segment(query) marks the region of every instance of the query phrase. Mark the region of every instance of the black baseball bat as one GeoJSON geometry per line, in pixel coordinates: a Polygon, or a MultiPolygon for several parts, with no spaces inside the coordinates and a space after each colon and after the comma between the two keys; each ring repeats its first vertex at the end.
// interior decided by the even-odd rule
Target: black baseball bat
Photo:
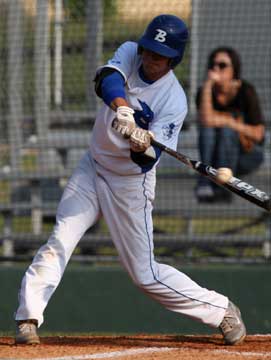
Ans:
{"type": "Polygon", "coordinates": [[[195,170],[202,175],[206,176],[212,181],[221,186],[244,198],[252,203],[257,205],[262,208],[271,213],[271,197],[264,192],[258,189],[252,185],[245,182],[244,181],[233,176],[226,182],[224,183],[219,182],[217,178],[217,170],[214,168],[199,161],[193,160],[187,156],[171,149],[156,140],[152,139],[151,144],[159,148],[163,151],[172,156],[178,160],[191,168],[195,170]]]}

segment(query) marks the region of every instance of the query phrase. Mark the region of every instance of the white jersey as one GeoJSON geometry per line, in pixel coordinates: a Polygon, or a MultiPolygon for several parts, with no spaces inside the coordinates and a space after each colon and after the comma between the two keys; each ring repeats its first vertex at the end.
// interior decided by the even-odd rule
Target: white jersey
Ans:
{"type": "MultiPolygon", "coordinates": [[[[156,140],[173,149],[177,147],[178,136],[187,112],[187,102],[185,94],[172,70],[158,80],[150,84],[143,81],[139,74],[139,70],[142,63],[141,58],[137,51],[137,43],[133,42],[124,42],[118,49],[111,60],[104,66],[98,69],[98,73],[104,67],[114,68],[122,74],[125,80],[125,84],[126,99],[130,105],[135,111],[135,116],[137,125],[143,128],[151,130],[154,134],[156,140]]],[[[141,167],[132,160],[130,156],[130,148],[128,140],[112,128],[112,122],[116,113],[105,104],[103,104],[97,115],[93,131],[90,147],[91,152],[95,160],[106,169],[121,175],[137,174],[142,173],[141,167]]]]}

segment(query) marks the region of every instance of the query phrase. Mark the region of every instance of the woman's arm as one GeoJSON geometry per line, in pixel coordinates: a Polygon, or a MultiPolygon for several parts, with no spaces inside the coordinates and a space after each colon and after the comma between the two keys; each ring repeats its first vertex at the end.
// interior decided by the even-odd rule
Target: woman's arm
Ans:
{"type": "Polygon", "coordinates": [[[234,120],[233,116],[229,113],[216,111],[213,106],[212,95],[212,91],[215,81],[212,77],[208,77],[203,86],[201,96],[199,108],[199,120],[204,126],[209,127],[224,127],[229,126],[232,120],[234,120]]]}
{"type": "Polygon", "coordinates": [[[263,140],[264,135],[265,131],[265,127],[263,124],[253,125],[245,124],[242,119],[242,117],[239,117],[229,123],[229,127],[236,131],[241,135],[243,135],[256,142],[259,142],[263,140]]]}
{"type": "Polygon", "coordinates": [[[250,119],[249,124],[244,122],[242,116],[237,117],[236,121],[232,122],[230,125],[231,128],[239,133],[240,136],[246,137],[251,140],[255,142],[259,142],[263,140],[265,132],[264,120],[258,96],[255,89],[252,85],[245,82],[243,93],[245,107],[246,109],[246,118],[250,119]]]}

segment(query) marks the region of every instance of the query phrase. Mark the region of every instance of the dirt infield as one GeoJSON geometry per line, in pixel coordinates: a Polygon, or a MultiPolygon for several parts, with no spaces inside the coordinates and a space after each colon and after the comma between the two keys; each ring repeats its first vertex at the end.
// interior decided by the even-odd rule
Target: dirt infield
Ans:
{"type": "Polygon", "coordinates": [[[14,345],[14,339],[10,337],[4,337],[0,338],[0,360],[6,359],[73,360],[102,359],[149,360],[172,360],[176,359],[189,360],[195,359],[202,360],[231,360],[250,359],[254,360],[265,359],[271,359],[271,335],[252,335],[247,337],[244,343],[236,346],[225,346],[221,336],[187,336],[165,335],[134,335],[132,336],[67,336],[45,337],[41,337],[41,344],[33,346],[14,345]]]}

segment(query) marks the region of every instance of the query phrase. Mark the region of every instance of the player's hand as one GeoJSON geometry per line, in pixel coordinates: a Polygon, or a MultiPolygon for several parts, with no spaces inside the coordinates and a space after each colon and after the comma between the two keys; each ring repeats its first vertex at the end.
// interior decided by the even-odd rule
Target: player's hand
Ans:
{"type": "Polygon", "coordinates": [[[125,106],[120,106],[117,108],[115,120],[113,120],[112,127],[118,132],[124,136],[129,137],[135,128],[135,122],[133,114],[134,114],[134,110],[132,108],[125,106]]]}
{"type": "Polygon", "coordinates": [[[130,148],[135,152],[144,152],[151,144],[151,139],[154,139],[154,135],[151,131],[145,130],[141,128],[135,128],[132,133],[130,137],[130,148]]]}

